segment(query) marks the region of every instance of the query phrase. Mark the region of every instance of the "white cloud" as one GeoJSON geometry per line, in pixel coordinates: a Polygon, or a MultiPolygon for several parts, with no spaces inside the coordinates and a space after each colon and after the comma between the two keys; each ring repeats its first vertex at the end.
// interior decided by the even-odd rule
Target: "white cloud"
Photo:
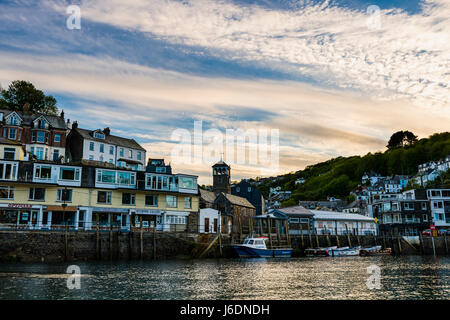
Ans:
{"type": "Polygon", "coordinates": [[[109,0],[105,1],[84,1],[81,7],[84,18],[130,30],[136,30],[170,43],[204,47],[222,58],[259,62],[268,65],[279,63],[301,75],[311,76],[324,85],[360,90],[377,99],[409,98],[419,106],[433,108],[447,107],[449,102],[450,62],[450,5],[447,0],[428,1],[422,13],[408,14],[400,10],[381,10],[381,30],[371,30],[367,28],[368,14],[346,8],[333,7],[326,4],[305,6],[299,11],[278,11],[256,6],[242,6],[223,0],[200,0],[178,1],[156,0],[147,1],[141,0],[129,1],[109,0]]]}

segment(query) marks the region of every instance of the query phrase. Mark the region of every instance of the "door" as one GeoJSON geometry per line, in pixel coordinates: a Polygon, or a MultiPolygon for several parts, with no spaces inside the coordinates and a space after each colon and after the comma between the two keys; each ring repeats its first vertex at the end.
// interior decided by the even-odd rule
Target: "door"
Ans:
{"type": "Polygon", "coordinates": [[[209,233],[209,218],[205,218],[204,220],[205,222],[204,227],[204,231],[205,233],[209,233]]]}
{"type": "Polygon", "coordinates": [[[214,232],[217,233],[218,227],[218,220],[216,217],[214,220],[214,232]]]}
{"type": "Polygon", "coordinates": [[[38,211],[32,211],[31,214],[31,223],[34,228],[37,224],[38,216],[38,211]]]}

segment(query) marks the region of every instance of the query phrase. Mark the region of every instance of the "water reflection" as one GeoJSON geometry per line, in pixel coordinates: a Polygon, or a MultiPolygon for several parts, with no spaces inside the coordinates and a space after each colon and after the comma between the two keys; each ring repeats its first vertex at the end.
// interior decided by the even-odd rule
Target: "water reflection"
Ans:
{"type": "Polygon", "coordinates": [[[116,263],[102,262],[79,263],[82,273],[87,276],[81,278],[81,290],[68,290],[67,285],[67,277],[66,270],[69,264],[0,264],[0,299],[450,299],[450,258],[414,257],[347,257],[345,258],[302,258],[286,260],[258,259],[238,260],[216,260],[125,262],[116,263]],[[365,284],[369,276],[366,268],[372,264],[381,267],[381,290],[369,290],[365,284]]]}

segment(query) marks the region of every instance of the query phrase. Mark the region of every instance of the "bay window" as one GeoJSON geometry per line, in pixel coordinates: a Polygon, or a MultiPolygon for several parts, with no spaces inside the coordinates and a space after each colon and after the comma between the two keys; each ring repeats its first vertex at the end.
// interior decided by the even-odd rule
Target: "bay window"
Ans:
{"type": "Polygon", "coordinates": [[[35,168],[35,178],[45,180],[50,180],[51,178],[51,166],[39,165],[38,164],[35,168]]]}

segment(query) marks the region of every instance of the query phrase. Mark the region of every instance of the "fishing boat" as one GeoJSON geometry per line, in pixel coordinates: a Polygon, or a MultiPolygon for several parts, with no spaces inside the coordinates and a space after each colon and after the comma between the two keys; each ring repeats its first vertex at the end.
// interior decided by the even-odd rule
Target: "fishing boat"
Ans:
{"type": "Polygon", "coordinates": [[[390,248],[386,248],[384,249],[383,250],[381,246],[373,246],[375,247],[362,248],[360,251],[360,255],[363,256],[374,256],[387,255],[391,255],[392,253],[392,249],[390,248]]]}
{"type": "Polygon", "coordinates": [[[348,248],[350,247],[343,247],[335,249],[330,250],[331,254],[329,254],[333,257],[352,256],[359,256],[361,247],[360,249],[359,245],[358,247],[348,248]]]}
{"type": "Polygon", "coordinates": [[[271,248],[267,246],[268,237],[247,237],[242,244],[233,245],[232,247],[241,258],[258,257],[262,258],[277,257],[291,257],[293,248],[283,247],[284,248],[273,247],[271,248]]]}
{"type": "Polygon", "coordinates": [[[330,256],[330,251],[334,249],[337,249],[337,245],[333,247],[315,248],[313,248],[305,249],[305,255],[308,257],[318,257],[316,256],[323,257],[330,256]]]}

